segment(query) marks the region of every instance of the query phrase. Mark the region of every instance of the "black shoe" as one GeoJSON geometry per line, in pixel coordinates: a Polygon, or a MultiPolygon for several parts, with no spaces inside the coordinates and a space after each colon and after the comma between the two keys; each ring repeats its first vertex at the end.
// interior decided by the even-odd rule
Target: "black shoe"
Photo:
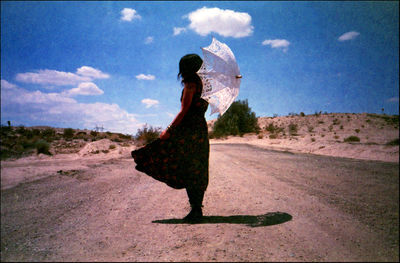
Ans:
{"type": "Polygon", "coordinates": [[[188,222],[200,222],[203,216],[201,208],[192,208],[192,209],[188,215],[183,218],[183,221],[188,222]]]}

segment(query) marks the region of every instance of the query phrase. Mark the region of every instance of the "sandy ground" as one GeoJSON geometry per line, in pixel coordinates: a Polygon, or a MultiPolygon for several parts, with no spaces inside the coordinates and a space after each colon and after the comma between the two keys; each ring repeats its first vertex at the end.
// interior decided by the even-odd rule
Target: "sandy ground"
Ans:
{"type": "MultiPolygon", "coordinates": [[[[261,129],[260,135],[248,134],[242,137],[236,136],[230,136],[226,138],[211,140],[215,143],[241,143],[253,145],[266,149],[270,149],[284,151],[289,151],[295,153],[308,153],[320,155],[351,158],[367,160],[376,160],[388,162],[399,162],[399,145],[391,146],[387,143],[399,138],[399,125],[398,121],[393,123],[385,120],[386,115],[339,113],[299,116],[266,117],[258,118],[258,123],[261,129]],[[270,139],[271,133],[264,129],[271,124],[283,130],[274,137],[270,139]],[[290,124],[296,124],[297,128],[296,135],[291,135],[288,128],[290,124]],[[343,141],[350,136],[355,136],[359,138],[360,142],[345,142],[343,141]]],[[[215,121],[209,121],[209,129],[211,132],[212,126],[215,121]]]]}
{"type": "MultiPolygon", "coordinates": [[[[204,199],[204,221],[199,224],[184,224],[181,219],[190,211],[185,190],[175,190],[135,170],[129,151],[136,147],[118,147],[107,153],[92,153],[102,147],[109,149],[106,140],[87,145],[79,153],[50,156],[41,155],[1,162],[1,261],[224,261],[399,261],[399,162],[372,161],[372,159],[386,159],[382,153],[368,154],[369,160],[341,158],[290,152],[284,149],[290,142],[281,142],[280,151],[267,150],[269,140],[247,137],[224,140],[211,140],[210,165],[210,183],[204,199]]],[[[399,147],[389,148],[395,154],[399,147]]]]}

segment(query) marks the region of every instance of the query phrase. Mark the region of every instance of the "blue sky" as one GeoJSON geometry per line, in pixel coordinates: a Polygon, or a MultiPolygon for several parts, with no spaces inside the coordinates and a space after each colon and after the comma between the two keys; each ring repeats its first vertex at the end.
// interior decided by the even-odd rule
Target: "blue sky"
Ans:
{"type": "MultiPolygon", "coordinates": [[[[317,112],[380,113],[399,114],[399,2],[332,2],[242,1],[133,2],[121,1],[45,2],[1,1],[1,123],[5,125],[9,119],[13,125],[48,125],[56,127],[86,128],[93,129],[97,124],[109,131],[133,134],[144,124],[165,128],[180,110],[179,100],[182,87],[177,79],[179,58],[188,53],[196,53],[202,56],[201,47],[209,46],[214,36],[233,50],[243,76],[238,99],[246,99],[257,116],[287,115],[292,112],[310,114],[317,112]]],[[[207,110],[206,120],[218,118],[207,110]]]]}

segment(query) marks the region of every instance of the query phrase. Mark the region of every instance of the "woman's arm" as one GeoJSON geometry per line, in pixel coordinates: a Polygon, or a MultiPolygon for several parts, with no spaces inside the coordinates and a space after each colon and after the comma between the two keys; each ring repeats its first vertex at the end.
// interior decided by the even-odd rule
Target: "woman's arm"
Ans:
{"type": "MultiPolygon", "coordinates": [[[[171,126],[168,126],[172,128],[180,123],[188,111],[190,107],[193,97],[196,91],[196,84],[194,83],[185,83],[182,100],[181,109],[170,125],[171,126]]],[[[161,139],[168,139],[170,135],[169,134],[168,129],[164,130],[160,136],[161,139]]]]}

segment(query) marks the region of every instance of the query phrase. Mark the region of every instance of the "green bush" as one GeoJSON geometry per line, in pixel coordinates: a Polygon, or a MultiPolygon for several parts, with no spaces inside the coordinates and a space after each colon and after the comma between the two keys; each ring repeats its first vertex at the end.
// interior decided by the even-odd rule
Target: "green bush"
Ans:
{"type": "Polygon", "coordinates": [[[75,132],[74,131],[72,128],[66,128],[65,130],[64,128],[63,137],[67,139],[72,139],[72,136],[73,138],[75,132]]]}
{"type": "Polygon", "coordinates": [[[248,100],[240,101],[240,100],[234,102],[226,112],[221,116],[219,116],[213,127],[213,136],[217,138],[230,135],[242,135],[246,133],[255,132],[258,134],[260,130],[255,113],[251,111],[251,109],[248,105],[248,100]]]}
{"type": "Polygon", "coordinates": [[[265,127],[265,130],[271,133],[275,133],[275,132],[277,128],[273,123],[270,123],[269,125],[265,127]]]}
{"type": "Polygon", "coordinates": [[[269,124],[269,125],[265,127],[266,128],[264,129],[272,134],[277,134],[282,132],[285,130],[281,127],[276,126],[272,123],[269,124]]]}
{"type": "Polygon", "coordinates": [[[98,133],[97,131],[91,131],[90,134],[92,137],[97,137],[98,133]]]}
{"type": "Polygon", "coordinates": [[[344,142],[360,142],[360,138],[356,136],[350,136],[346,138],[345,137],[344,142]]]}
{"type": "Polygon", "coordinates": [[[132,138],[132,136],[128,134],[124,135],[125,134],[118,133],[119,138],[122,139],[127,140],[131,140],[132,138]]]}
{"type": "Polygon", "coordinates": [[[395,139],[385,144],[388,146],[398,146],[399,144],[399,138],[395,139]]]}
{"type": "Polygon", "coordinates": [[[277,139],[277,135],[275,134],[270,134],[269,137],[271,139],[277,139]]]}
{"type": "Polygon", "coordinates": [[[50,145],[47,141],[41,139],[37,141],[36,140],[35,147],[37,150],[37,154],[38,154],[42,153],[47,155],[51,155],[50,151],[49,153],[50,145]]]}
{"type": "Polygon", "coordinates": [[[55,139],[56,133],[57,132],[53,129],[51,128],[47,128],[41,132],[41,134],[42,138],[46,140],[47,142],[51,142],[55,139]]]}
{"type": "Polygon", "coordinates": [[[41,136],[41,130],[39,129],[32,129],[32,132],[33,136],[41,136]]]}
{"type": "Polygon", "coordinates": [[[25,135],[26,131],[27,131],[25,127],[22,125],[18,126],[16,129],[16,133],[20,134],[21,135],[25,135]]]}
{"type": "Polygon", "coordinates": [[[141,130],[139,128],[135,136],[135,140],[140,142],[144,144],[146,144],[150,143],[158,138],[160,138],[159,137],[161,133],[161,127],[156,127],[148,126],[146,123],[141,130]]]}
{"type": "Polygon", "coordinates": [[[296,136],[298,131],[298,125],[293,123],[290,123],[288,127],[289,129],[289,134],[293,136],[296,136]]]}

